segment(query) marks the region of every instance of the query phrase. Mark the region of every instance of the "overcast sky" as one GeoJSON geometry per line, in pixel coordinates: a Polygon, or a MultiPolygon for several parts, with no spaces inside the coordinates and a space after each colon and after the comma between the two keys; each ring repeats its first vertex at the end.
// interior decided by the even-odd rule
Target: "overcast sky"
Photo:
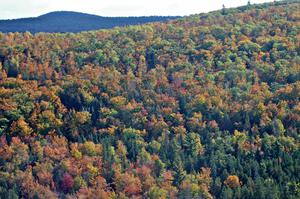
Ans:
{"type": "MultiPolygon", "coordinates": [[[[247,4],[248,0],[0,0],[0,19],[7,19],[27,17],[34,17],[53,11],[76,11],[104,16],[138,16],[161,15],[187,15],[205,12],[220,9],[223,4],[227,7],[234,7],[247,4]]],[[[270,2],[274,0],[251,0],[251,3],[257,3],[270,2]]]]}

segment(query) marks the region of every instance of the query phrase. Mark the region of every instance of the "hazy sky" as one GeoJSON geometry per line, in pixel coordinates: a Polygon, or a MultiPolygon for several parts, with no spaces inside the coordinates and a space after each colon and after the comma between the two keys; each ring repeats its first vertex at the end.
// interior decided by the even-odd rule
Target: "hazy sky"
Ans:
{"type": "MultiPolygon", "coordinates": [[[[161,15],[188,15],[220,9],[223,4],[227,7],[235,7],[241,5],[245,5],[249,0],[0,0],[0,19],[6,19],[26,17],[34,17],[52,11],[60,11],[64,10],[71,11],[76,11],[104,16],[138,16],[161,15]]],[[[251,0],[251,3],[257,3],[270,2],[274,0],[251,0]]]]}

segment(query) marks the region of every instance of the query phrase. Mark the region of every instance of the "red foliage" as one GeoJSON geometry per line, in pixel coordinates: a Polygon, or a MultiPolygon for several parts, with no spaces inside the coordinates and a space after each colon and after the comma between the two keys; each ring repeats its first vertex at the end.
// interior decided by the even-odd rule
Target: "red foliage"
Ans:
{"type": "Polygon", "coordinates": [[[61,189],[65,192],[69,192],[72,188],[74,184],[74,180],[72,176],[68,173],[65,173],[63,176],[61,183],[61,189]]]}

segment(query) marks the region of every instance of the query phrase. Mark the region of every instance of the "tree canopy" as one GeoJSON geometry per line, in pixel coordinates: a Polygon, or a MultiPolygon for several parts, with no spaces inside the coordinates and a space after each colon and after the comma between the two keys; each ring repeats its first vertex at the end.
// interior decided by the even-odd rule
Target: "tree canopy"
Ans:
{"type": "Polygon", "coordinates": [[[174,198],[280,198],[300,198],[300,192],[300,40],[300,1],[281,1],[265,4],[249,4],[245,6],[186,17],[166,22],[87,32],[62,34],[0,33],[0,198],[174,198]]]}

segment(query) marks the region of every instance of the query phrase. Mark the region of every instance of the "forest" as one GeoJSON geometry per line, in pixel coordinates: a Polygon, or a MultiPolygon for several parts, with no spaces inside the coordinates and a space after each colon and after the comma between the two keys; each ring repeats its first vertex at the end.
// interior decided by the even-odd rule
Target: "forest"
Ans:
{"type": "Polygon", "coordinates": [[[14,199],[21,198],[53,198],[72,199],[109,198],[113,199],[142,198],[159,199],[192,198],[297,199],[300,195],[300,1],[289,0],[262,4],[250,4],[236,8],[224,8],[220,10],[167,21],[126,27],[76,33],[0,33],[0,198],[14,199]]]}

